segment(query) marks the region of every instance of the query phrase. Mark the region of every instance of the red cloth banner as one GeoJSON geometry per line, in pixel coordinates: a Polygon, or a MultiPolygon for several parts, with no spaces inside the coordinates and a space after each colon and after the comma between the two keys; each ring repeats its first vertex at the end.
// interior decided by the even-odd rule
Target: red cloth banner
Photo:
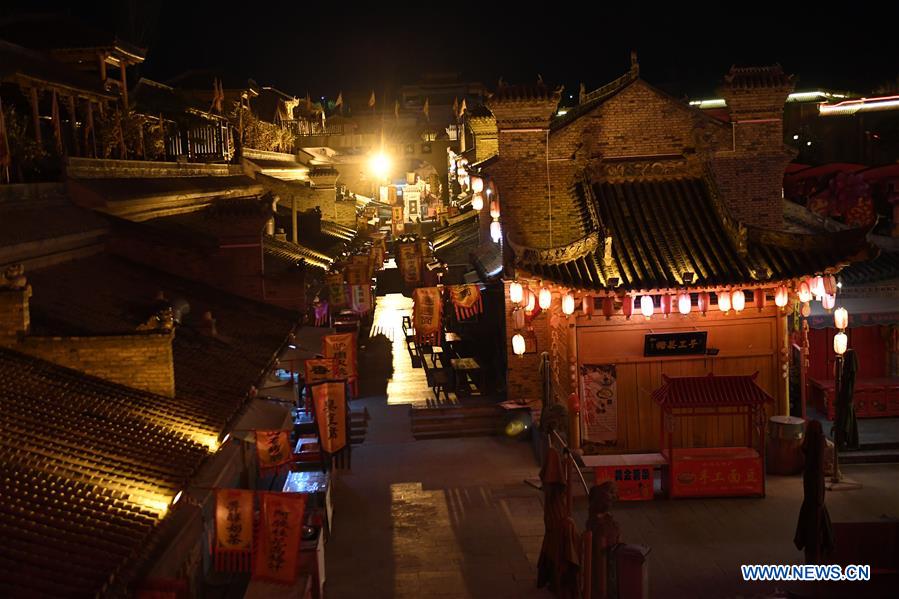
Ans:
{"type": "Polygon", "coordinates": [[[442,323],[441,317],[442,307],[440,290],[435,287],[420,287],[413,290],[413,325],[415,330],[416,342],[423,344],[438,345],[441,339],[442,323]]]}
{"type": "Polygon", "coordinates": [[[337,382],[331,381],[312,386],[313,401],[315,408],[315,415],[318,426],[322,449],[329,454],[335,453],[346,447],[347,437],[346,385],[343,381],[337,382]]]}
{"type": "Polygon", "coordinates": [[[653,499],[653,489],[654,471],[652,465],[609,466],[597,467],[595,471],[595,480],[597,485],[606,481],[613,481],[616,486],[618,498],[622,500],[636,501],[653,499]]]}
{"type": "Polygon", "coordinates": [[[231,489],[216,489],[214,560],[216,571],[249,571],[250,567],[253,545],[254,492],[249,490],[231,489]]]}
{"type": "Polygon", "coordinates": [[[478,285],[474,284],[468,285],[459,285],[450,287],[451,300],[455,309],[457,320],[466,320],[472,318],[483,311],[483,307],[482,300],[478,285]]]}
{"type": "Polygon", "coordinates": [[[371,289],[370,285],[364,284],[362,285],[352,285],[351,289],[352,307],[353,311],[359,314],[366,314],[372,309],[371,300],[371,289]]]}
{"type": "Polygon", "coordinates": [[[331,273],[324,276],[324,283],[329,295],[329,303],[332,308],[339,308],[347,305],[346,290],[345,291],[344,277],[342,273],[331,273]]]}
{"type": "Polygon", "coordinates": [[[322,337],[323,349],[323,353],[326,358],[332,358],[337,361],[336,378],[347,379],[353,378],[357,376],[356,352],[356,340],[354,332],[328,335],[322,337]]]}
{"type": "Polygon", "coordinates": [[[404,232],[404,207],[401,205],[392,207],[392,233],[395,238],[404,232]]]}
{"type": "Polygon", "coordinates": [[[370,263],[370,257],[367,255],[356,255],[351,258],[346,270],[346,281],[348,285],[356,285],[371,284],[370,263]]]}
{"type": "Polygon", "coordinates": [[[337,360],[330,358],[321,358],[317,359],[307,359],[304,364],[305,370],[305,385],[311,385],[320,382],[332,379],[339,378],[337,374],[337,360]]]}
{"type": "Polygon", "coordinates": [[[261,580],[290,585],[297,580],[300,547],[306,502],[306,495],[301,493],[263,493],[258,547],[252,575],[252,580],[261,580]]]}
{"type": "Polygon", "coordinates": [[[265,431],[255,430],[258,462],[260,476],[265,476],[279,471],[289,466],[293,459],[293,455],[290,443],[290,432],[285,430],[265,431]]]}
{"type": "Polygon", "coordinates": [[[421,258],[418,246],[416,242],[399,243],[397,249],[398,265],[402,273],[404,282],[410,286],[416,286],[421,283],[422,273],[421,258]]]}

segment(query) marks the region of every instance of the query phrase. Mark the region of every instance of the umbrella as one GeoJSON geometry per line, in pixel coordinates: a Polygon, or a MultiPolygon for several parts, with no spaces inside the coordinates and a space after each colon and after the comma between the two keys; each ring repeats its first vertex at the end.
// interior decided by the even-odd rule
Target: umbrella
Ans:
{"type": "Polygon", "coordinates": [[[800,511],[794,541],[795,546],[800,550],[805,550],[805,563],[820,563],[833,550],[833,534],[829,515],[825,503],[825,478],[824,473],[825,439],[821,423],[815,419],[807,422],[803,450],[805,454],[805,465],[803,475],[803,501],[800,511]]]}
{"type": "Polygon", "coordinates": [[[834,441],[839,449],[847,448],[857,449],[859,445],[858,425],[854,408],[853,397],[856,377],[859,366],[857,353],[852,349],[848,349],[844,355],[841,377],[841,382],[836,402],[836,420],[834,424],[834,441]]]}
{"type": "Polygon", "coordinates": [[[577,593],[577,575],[580,561],[578,547],[579,541],[576,528],[571,518],[566,493],[566,483],[561,455],[556,449],[550,446],[540,473],[544,495],[544,513],[545,535],[538,562],[538,572],[537,587],[543,587],[548,585],[557,597],[575,597],[577,593]]]}

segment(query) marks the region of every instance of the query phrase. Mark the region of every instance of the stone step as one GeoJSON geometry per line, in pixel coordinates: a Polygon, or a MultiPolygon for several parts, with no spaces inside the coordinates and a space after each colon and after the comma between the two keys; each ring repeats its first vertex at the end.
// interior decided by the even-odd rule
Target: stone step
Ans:
{"type": "Polygon", "coordinates": [[[417,440],[456,438],[486,436],[494,436],[500,433],[494,428],[470,428],[456,431],[450,431],[444,430],[413,432],[413,437],[417,440]]]}
{"type": "Polygon", "coordinates": [[[489,417],[479,417],[481,418],[449,419],[437,419],[412,422],[412,428],[413,432],[427,430],[435,430],[439,429],[448,430],[459,430],[467,428],[489,428],[487,427],[500,428],[503,424],[503,420],[489,417]]]}
{"type": "Polygon", "coordinates": [[[899,463],[899,450],[882,449],[884,450],[867,450],[845,451],[840,452],[839,457],[839,461],[841,465],[858,464],[885,463],[899,463]]]}

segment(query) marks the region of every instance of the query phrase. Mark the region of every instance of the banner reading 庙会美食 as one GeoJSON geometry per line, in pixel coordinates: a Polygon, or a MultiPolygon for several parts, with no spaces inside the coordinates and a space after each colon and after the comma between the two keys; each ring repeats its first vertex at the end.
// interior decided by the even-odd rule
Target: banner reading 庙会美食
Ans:
{"type": "Polygon", "coordinates": [[[581,391],[581,433],[583,441],[604,444],[614,444],[617,439],[617,372],[615,364],[589,365],[585,364],[580,367],[581,391]]]}

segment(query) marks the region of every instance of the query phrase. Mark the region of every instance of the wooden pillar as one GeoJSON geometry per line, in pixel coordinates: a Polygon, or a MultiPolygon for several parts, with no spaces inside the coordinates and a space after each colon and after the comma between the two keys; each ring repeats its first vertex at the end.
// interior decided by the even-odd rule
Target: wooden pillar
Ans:
{"type": "Polygon", "coordinates": [[[67,107],[70,118],[74,150],[75,156],[80,156],[81,154],[78,136],[76,105],[75,95],[69,95],[67,98],[67,107]]]}
{"type": "Polygon", "coordinates": [[[291,212],[292,234],[292,240],[294,244],[298,244],[298,226],[297,203],[295,194],[292,194],[291,199],[291,212]]]}
{"type": "Polygon", "coordinates": [[[779,308],[775,308],[776,312],[776,341],[778,350],[776,354],[776,374],[774,383],[776,391],[776,404],[775,415],[790,415],[790,399],[789,395],[790,379],[789,372],[791,356],[790,345],[790,337],[788,327],[788,320],[785,312],[779,308]]]}
{"type": "Polygon", "coordinates": [[[127,84],[126,67],[126,63],[124,60],[120,60],[120,70],[121,92],[122,99],[124,108],[127,110],[128,106],[128,93],[127,84]]]}
{"type": "Polygon", "coordinates": [[[33,120],[35,140],[39,146],[42,146],[42,139],[40,127],[40,118],[38,100],[38,93],[36,87],[31,87],[29,91],[33,120]]]}
{"type": "Polygon", "coordinates": [[[106,55],[103,53],[98,53],[99,69],[100,74],[101,82],[104,86],[107,80],[107,74],[106,55]]]}
{"type": "Polygon", "coordinates": [[[61,125],[61,121],[59,111],[58,94],[54,89],[51,93],[51,116],[53,127],[55,142],[57,151],[60,155],[64,155],[64,150],[62,138],[61,125]]]}

